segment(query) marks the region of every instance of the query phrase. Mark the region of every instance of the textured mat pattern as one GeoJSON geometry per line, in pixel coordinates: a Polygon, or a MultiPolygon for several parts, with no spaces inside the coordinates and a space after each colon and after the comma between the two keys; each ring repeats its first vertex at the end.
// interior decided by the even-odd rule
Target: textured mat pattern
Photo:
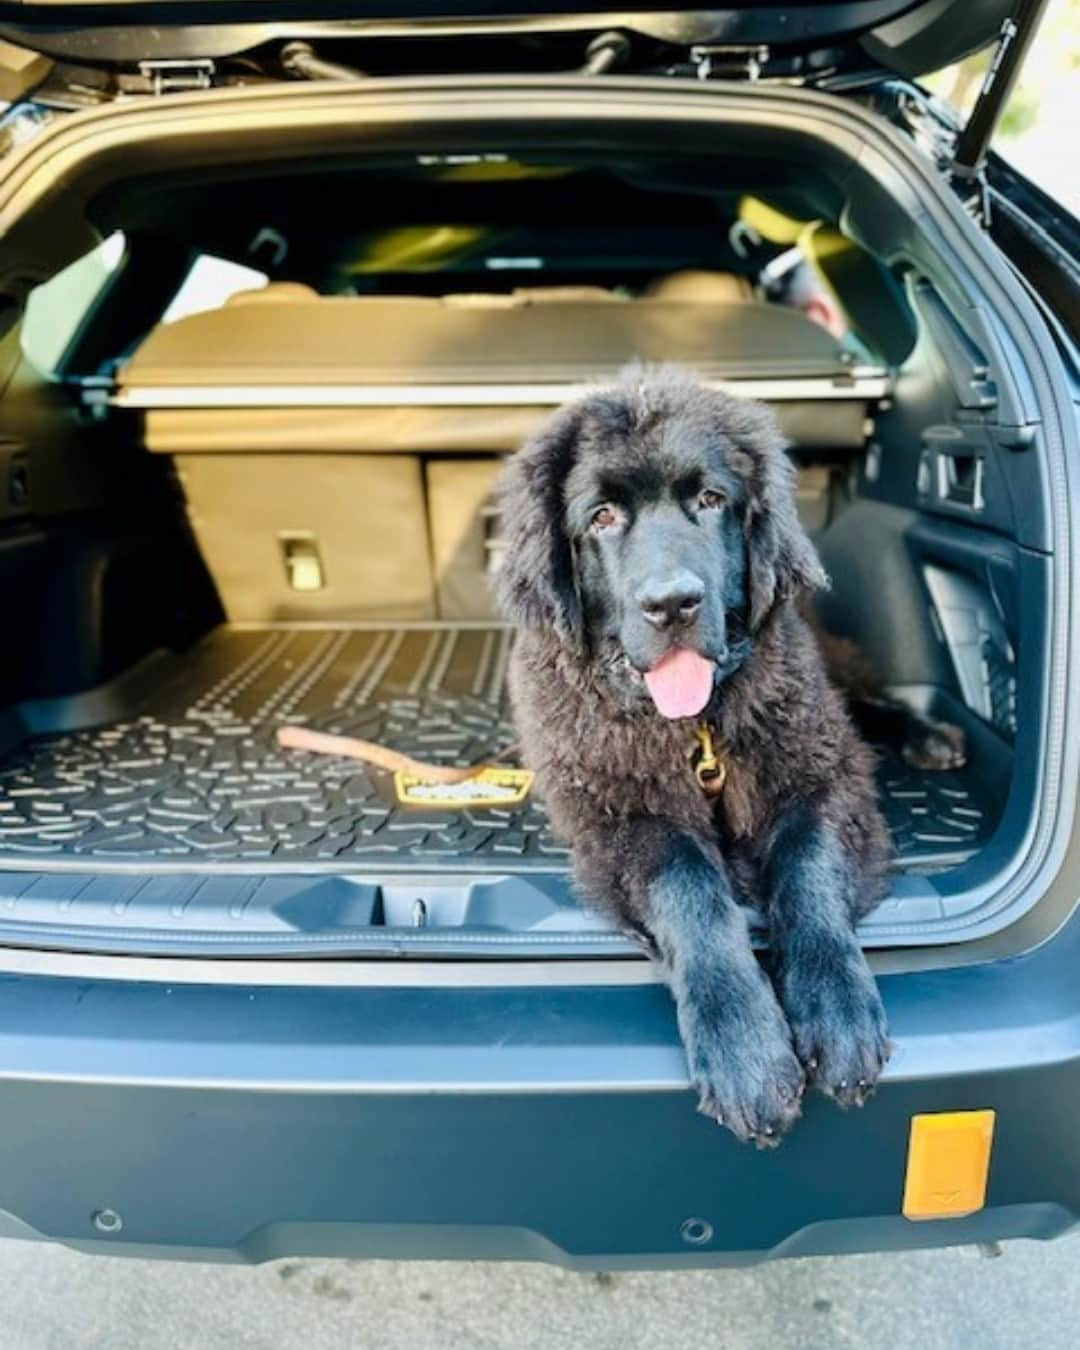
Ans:
{"type": "MultiPolygon", "coordinates": [[[[350,761],[279,750],[274,729],[287,720],[385,743],[430,763],[473,764],[513,740],[506,713],[505,678],[510,634],[499,629],[253,630],[221,628],[193,649],[128,720],[95,729],[38,739],[0,762],[0,856],[62,855],[118,859],[206,859],[461,864],[489,869],[564,867],[567,851],[551,836],[542,806],[534,801],[520,808],[444,811],[398,807],[389,775],[350,761]]],[[[974,786],[960,773],[923,775],[886,754],[880,770],[883,803],[902,859],[911,863],[967,854],[981,843],[992,824],[974,786]]]]}

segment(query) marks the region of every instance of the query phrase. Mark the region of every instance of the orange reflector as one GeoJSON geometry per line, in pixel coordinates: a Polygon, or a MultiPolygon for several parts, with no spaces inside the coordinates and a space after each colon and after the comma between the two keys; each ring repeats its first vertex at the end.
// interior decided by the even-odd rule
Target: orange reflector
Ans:
{"type": "Polygon", "coordinates": [[[916,1115],[912,1117],[902,1211],[908,1220],[920,1220],[964,1217],[981,1209],[984,1205],[995,1118],[993,1109],[916,1115]]]}

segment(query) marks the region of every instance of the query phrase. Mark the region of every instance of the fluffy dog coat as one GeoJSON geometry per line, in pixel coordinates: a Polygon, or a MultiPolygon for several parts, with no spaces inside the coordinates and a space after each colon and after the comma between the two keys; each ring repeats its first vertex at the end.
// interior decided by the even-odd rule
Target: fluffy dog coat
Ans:
{"type": "MultiPolygon", "coordinates": [[[[511,664],[512,698],[525,761],[536,773],[555,828],[571,845],[575,880],[585,896],[647,939],[670,984],[700,1106],[743,1138],[772,1143],[796,1117],[806,1077],[844,1104],[860,1103],[871,1090],[887,1053],[883,1010],[853,926],[885,893],[889,845],[873,782],[872,759],[827,677],[815,638],[795,606],[798,595],[826,583],[822,568],[795,512],[793,469],[770,411],[716,392],[678,371],[642,369],[560,411],[508,464],[501,484],[501,514],[508,547],[498,580],[502,608],[519,629],[511,664]],[[705,588],[725,589],[716,649],[741,654],[721,676],[702,715],[723,755],[728,777],[718,797],[705,795],[692,772],[696,720],[664,718],[637,686],[619,641],[619,624],[638,612],[615,573],[603,573],[594,529],[576,521],[571,485],[645,484],[655,503],[671,479],[705,482],[710,472],[728,485],[723,518],[671,515],[692,544],[708,530],[718,575],[704,577],[705,588]],[[745,905],[758,906],[769,927],[771,980],[752,954],[745,905]]],[[[645,512],[628,499],[625,519],[645,522],[645,512]]]]}

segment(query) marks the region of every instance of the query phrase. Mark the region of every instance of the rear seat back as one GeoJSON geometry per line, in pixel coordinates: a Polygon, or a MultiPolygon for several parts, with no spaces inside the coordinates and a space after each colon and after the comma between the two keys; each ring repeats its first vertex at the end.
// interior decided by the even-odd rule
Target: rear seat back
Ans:
{"type": "Polygon", "coordinates": [[[486,576],[497,531],[487,505],[499,457],[520,445],[550,412],[552,403],[591,382],[612,378],[631,359],[678,361],[717,381],[768,383],[784,430],[796,445],[811,449],[855,449],[864,439],[867,398],[850,385],[847,356],[828,334],[796,311],[758,303],[732,277],[686,272],[667,279],[652,298],[629,300],[589,287],[450,297],[321,297],[303,287],[272,286],[154,330],[118,373],[118,401],[140,409],[142,440],[151,452],[173,454],[197,537],[230,619],[247,621],[489,617],[486,576]]]}
{"type": "Polygon", "coordinates": [[[255,454],[177,455],[175,465],[186,499],[191,525],[229,620],[236,622],[353,621],[433,618],[436,612],[422,466],[418,456],[306,455],[301,461],[291,455],[255,454]]]}

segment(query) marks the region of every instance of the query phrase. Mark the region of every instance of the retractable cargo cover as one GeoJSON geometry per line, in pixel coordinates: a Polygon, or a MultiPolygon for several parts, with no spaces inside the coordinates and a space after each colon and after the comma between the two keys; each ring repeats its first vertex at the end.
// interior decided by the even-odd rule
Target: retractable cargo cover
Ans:
{"type": "Polygon", "coordinates": [[[850,379],[850,359],[829,334],[793,309],[758,303],[717,304],[658,300],[507,303],[495,296],[468,303],[421,297],[320,297],[233,304],[155,328],[120,373],[119,384],[130,396],[135,390],[199,388],[290,386],[296,384],[418,387],[431,385],[524,384],[582,381],[613,376],[631,359],[685,362],[710,379],[850,379]]]}
{"type": "MultiPolygon", "coordinates": [[[[385,409],[394,410],[393,449],[428,448],[440,435],[429,424],[433,409],[456,421],[469,408],[467,441],[479,436],[485,448],[514,448],[525,428],[520,416],[510,419],[510,441],[504,446],[491,419],[506,421],[510,409],[542,416],[545,409],[573,397],[589,384],[611,380],[632,360],[678,362],[734,392],[789,408],[781,423],[796,442],[848,446],[859,442],[867,403],[889,391],[886,371],[857,365],[830,335],[795,310],[756,302],[735,304],[644,300],[507,301],[507,297],[310,297],[233,304],[157,327],[118,372],[110,390],[88,389],[87,398],[147,412],[147,444],[158,451],[262,448],[259,409],[353,409],[347,425],[321,430],[312,418],[312,448],[376,449],[387,432],[385,409]],[[187,425],[210,410],[224,418],[228,444],[218,444],[212,427],[187,425]],[[421,418],[422,445],[413,446],[401,413],[421,418]],[[813,415],[818,404],[829,411],[824,423],[813,415]],[[253,420],[237,435],[236,421],[253,420]]],[[[443,448],[462,448],[459,427],[443,448]]],[[[303,434],[290,448],[309,448],[303,434]]]]}

